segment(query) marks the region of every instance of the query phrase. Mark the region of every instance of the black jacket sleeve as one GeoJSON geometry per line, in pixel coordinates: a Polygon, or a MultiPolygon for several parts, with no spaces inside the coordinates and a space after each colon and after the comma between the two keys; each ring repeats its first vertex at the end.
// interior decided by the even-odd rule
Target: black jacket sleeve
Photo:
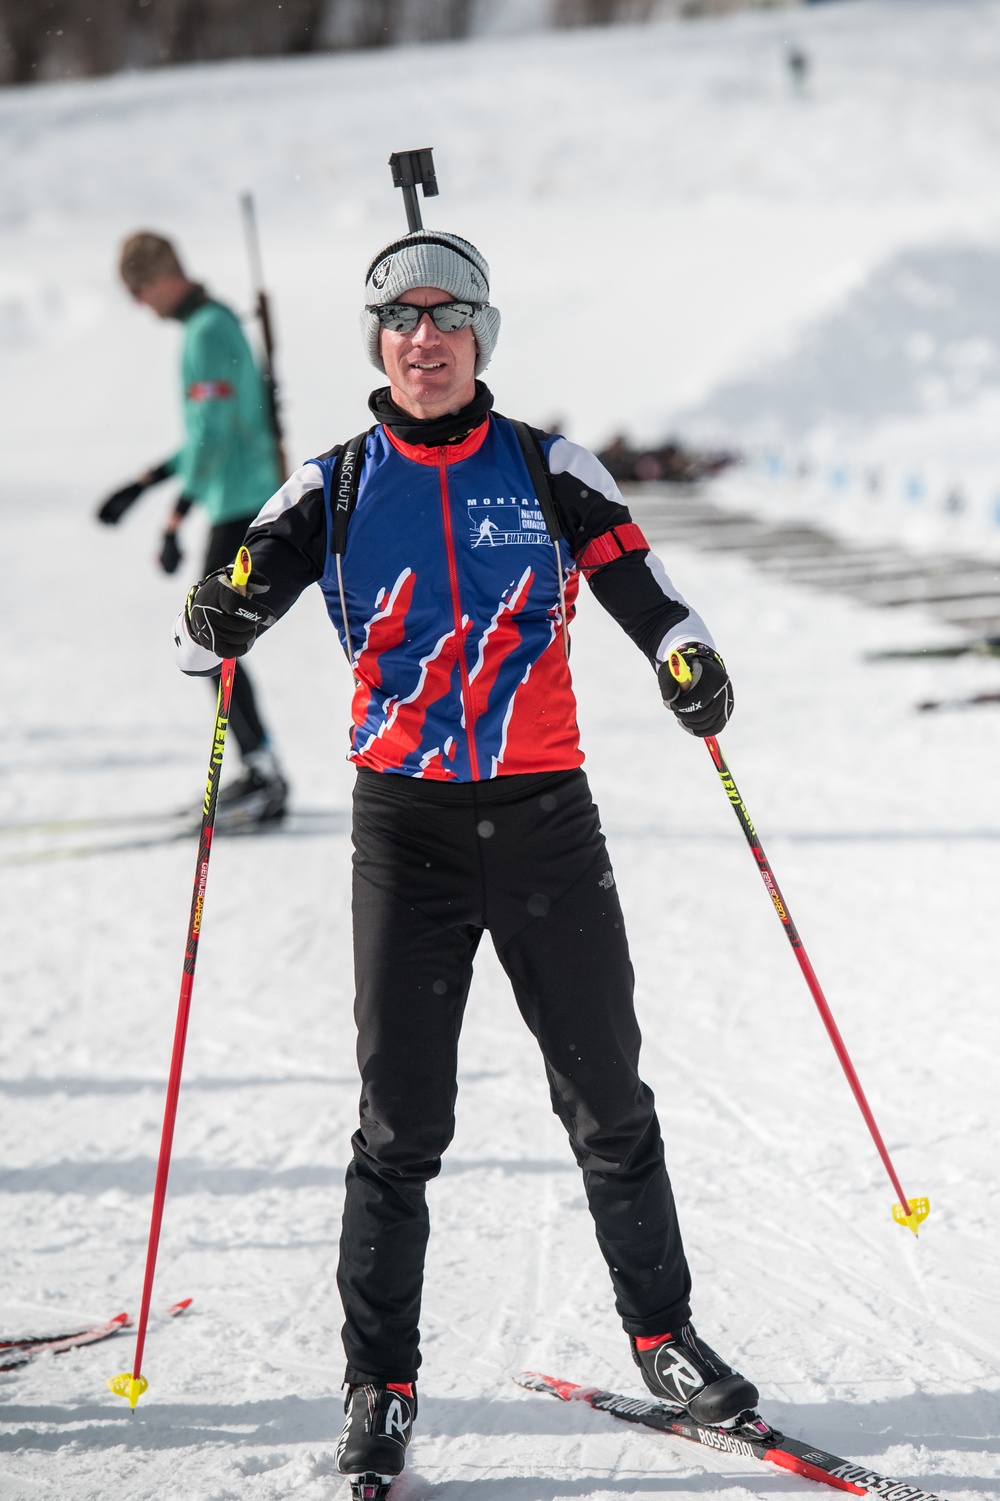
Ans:
{"type": "Polygon", "coordinates": [[[613,479],[591,453],[562,439],[549,450],[552,496],[561,529],[595,596],[656,667],[658,648],[671,629],[690,618],[694,639],[704,639],[707,629],[673,585],[636,525],[613,479]],[[612,554],[605,562],[602,553],[612,554]],[[602,549],[600,539],[608,540],[602,549]]]}
{"type": "Polygon", "coordinates": [[[255,570],[268,579],[270,588],[259,597],[279,617],[284,615],[303,591],[323,576],[329,542],[325,499],[319,468],[311,462],[300,467],[262,510],[248,532],[246,540],[255,570]]]}

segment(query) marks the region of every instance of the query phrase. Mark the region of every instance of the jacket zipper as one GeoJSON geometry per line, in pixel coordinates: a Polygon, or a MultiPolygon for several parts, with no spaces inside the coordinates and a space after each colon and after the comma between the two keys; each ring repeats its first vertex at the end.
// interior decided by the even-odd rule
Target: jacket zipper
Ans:
{"type": "Polygon", "coordinates": [[[475,735],[476,716],[473,710],[472,695],[462,629],[462,614],[457,563],[452,527],[446,463],[442,462],[438,465],[445,541],[460,671],[462,699],[465,715],[471,777],[475,781],[480,780],[475,735]]]}

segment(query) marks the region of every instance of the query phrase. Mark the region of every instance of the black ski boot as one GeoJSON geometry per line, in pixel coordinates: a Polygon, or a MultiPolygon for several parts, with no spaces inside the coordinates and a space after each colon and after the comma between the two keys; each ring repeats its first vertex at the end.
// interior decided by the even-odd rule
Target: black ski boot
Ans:
{"type": "Polygon", "coordinates": [[[760,1394],[753,1385],[724,1362],[696,1333],[689,1322],[674,1333],[654,1338],[631,1338],[633,1358],[641,1370],[645,1384],[654,1395],[687,1412],[695,1422],[718,1427],[730,1423],[745,1411],[755,1409],[760,1394]]]}
{"type": "Polygon", "coordinates": [[[353,1501],[381,1501],[387,1494],[390,1483],[402,1470],[417,1408],[415,1389],[412,1385],[387,1385],[366,1384],[347,1387],[345,1399],[346,1422],[335,1454],[339,1472],[350,1476],[353,1501]]]}
{"type": "Polygon", "coordinates": [[[269,748],[262,747],[244,755],[244,774],[220,789],[217,806],[216,829],[219,833],[245,832],[258,826],[281,821],[286,811],[288,786],[275,756],[269,748]]]}

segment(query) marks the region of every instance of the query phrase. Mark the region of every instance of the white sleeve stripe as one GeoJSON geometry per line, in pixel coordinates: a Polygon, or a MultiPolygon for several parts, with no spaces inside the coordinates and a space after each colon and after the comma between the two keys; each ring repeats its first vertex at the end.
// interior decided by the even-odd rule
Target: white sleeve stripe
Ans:
{"type": "Polygon", "coordinates": [[[591,451],[562,437],[557,437],[549,449],[547,460],[549,470],[551,474],[569,473],[580,480],[582,484],[602,494],[610,501],[622,505],[626,503],[614,479],[591,451]]]}
{"type": "Polygon", "coordinates": [[[716,649],[711,636],[700,617],[695,612],[691,611],[688,618],[672,628],[664,637],[657,650],[656,660],[661,666],[674,650],[693,644],[702,643],[716,649]]]}
{"type": "Polygon", "coordinates": [[[250,528],[266,525],[274,521],[280,514],[296,505],[307,494],[323,486],[322,472],[318,464],[310,461],[298,468],[281,487],[265,504],[250,524],[250,528]]]}
{"type": "Polygon", "coordinates": [[[662,562],[656,554],[651,551],[646,554],[645,562],[665,597],[684,605],[688,612],[687,617],[670,628],[662,640],[657,650],[657,661],[661,663],[680,645],[696,642],[702,642],[714,648],[715,644],[707,626],[698,613],[694,611],[667,575],[662,562]]]}

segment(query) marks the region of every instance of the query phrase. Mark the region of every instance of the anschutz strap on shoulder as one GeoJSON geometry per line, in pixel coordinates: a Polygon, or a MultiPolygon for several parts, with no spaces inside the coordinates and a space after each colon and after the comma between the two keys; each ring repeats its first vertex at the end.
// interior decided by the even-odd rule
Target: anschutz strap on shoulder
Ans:
{"type": "Polygon", "coordinates": [[[339,595],[346,643],[345,650],[349,666],[354,669],[353,652],[342,571],[342,558],[346,548],[349,521],[357,502],[361,470],[363,466],[365,445],[369,434],[375,431],[373,427],[346,442],[338,455],[331,477],[330,501],[331,509],[331,551],[335,556],[339,595]]]}
{"type": "Polygon", "coordinates": [[[549,473],[544,461],[540,446],[530,427],[521,420],[507,419],[517,436],[531,479],[536,491],[536,496],[550,538],[557,547],[562,535],[556,514],[549,473]]]}
{"type": "Polygon", "coordinates": [[[364,449],[367,437],[375,431],[373,427],[357,435],[343,445],[332,473],[330,498],[332,519],[331,536],[331,551],[341,557],[346,549],[348,525],[357,501],[361,470],[364,462],[364,449]]]}

